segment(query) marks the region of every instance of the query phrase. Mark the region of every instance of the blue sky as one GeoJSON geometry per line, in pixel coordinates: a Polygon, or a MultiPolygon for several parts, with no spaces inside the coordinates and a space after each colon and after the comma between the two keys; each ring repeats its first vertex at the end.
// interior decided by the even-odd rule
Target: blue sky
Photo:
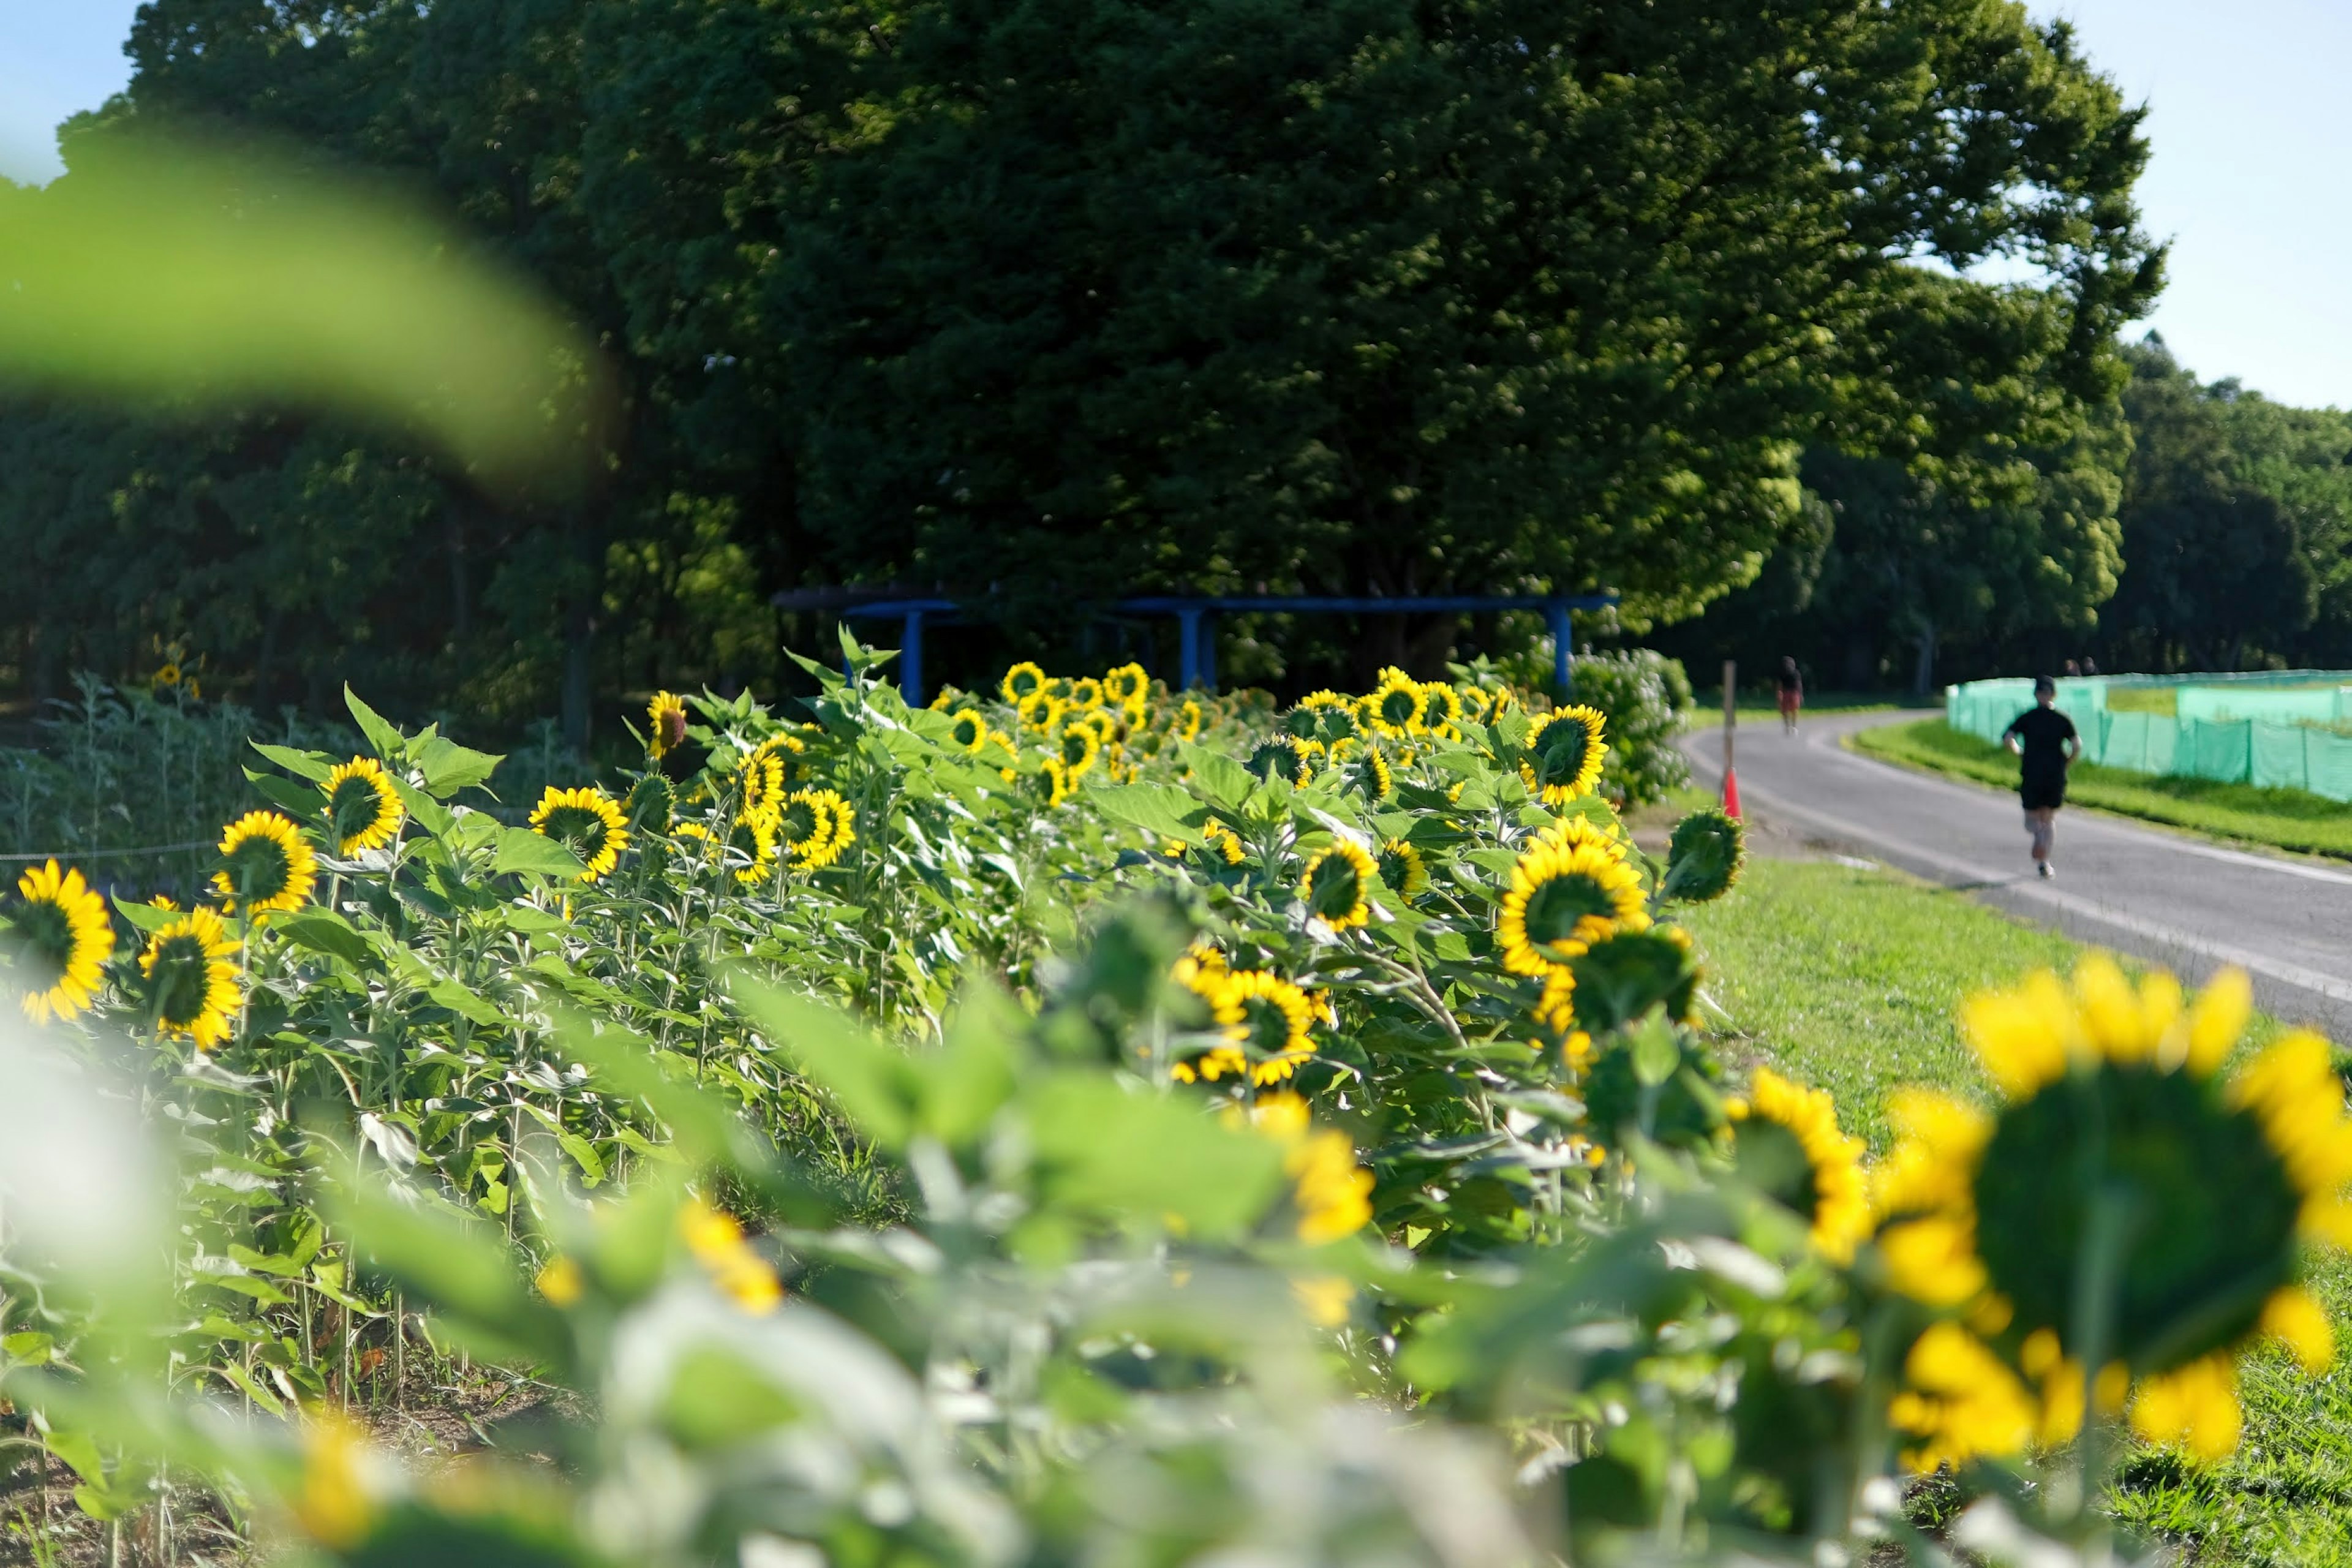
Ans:
{"type": "MultiPolygon", "coordinates": [[[[2151,321],[2184,362],[2206,378],[2231,375],[2283,402],[2352,405],[2352,205],[2342,187],[2352,183],[2352,117],[2341,112],[2344,68],[2352,58],[2352,6],[2342,0],[2247,0],[2225,8],[2207,0],[2029,0],[2036,15],[2072,17],[2092,59],[2118,80],[2129,100],[2150,102],[2154,160],[2139,193],[2150,230],[2174,241],[2169,288],[2151,321]]],[[[100,104],[128,76],[121,47],[138,0],[0,0],[0,175],[42,181],[58,172],[52,130],[68,114],[100,104]]]]}

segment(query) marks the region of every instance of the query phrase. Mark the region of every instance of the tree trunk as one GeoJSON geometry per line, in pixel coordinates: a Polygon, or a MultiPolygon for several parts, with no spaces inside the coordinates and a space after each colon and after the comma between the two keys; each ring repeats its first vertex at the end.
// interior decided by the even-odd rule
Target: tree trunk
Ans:
{"type": "Polygon", "coordinates": [[[1937,632],[1931,622],[1923,626],[1917,635],[1916,652],[1912,688],[1916,693],[1925,695],[1932,691],[1937,647],[1937,632]]]}

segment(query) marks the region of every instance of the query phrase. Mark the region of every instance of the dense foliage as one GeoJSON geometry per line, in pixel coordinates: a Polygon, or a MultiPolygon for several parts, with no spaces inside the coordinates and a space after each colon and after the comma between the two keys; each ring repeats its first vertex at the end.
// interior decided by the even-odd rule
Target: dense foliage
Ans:
{"type": "Polygon", "coordinates": [[[0,1372],[19,1447],[71,1468],[79,1508],[44,1542],[134,1525],[157,1559],[289,1533],[347,1563],[1181,1563],[1239,1557],[1476,1564],[1613,1558],[1820,1562],[1879,1543],[1931,1552],[1886,1481],[1949,1464],[1943,1501],[1979,1495],[1953,1538],[2042,1563],[2115,1560],[2097,1500],[2119,1437],[2209,1458],[2236,1443],[2233,1354],[2263,1335],[2325,1366],[2331,1331],[2300,1281],[2311,1245],[2352,1240],[2352,1131],[2323,1041],[2294,1035],[2223,1076],[2249,1009],[2242,976],[2199,994],[2098,962],[1973,1005],[1967,1024],[2000,1100],[1898,1099],[1898,1146],[1870,1170],[1827,1096],[1759,1068],[1735,1087],[1698,1028],[1700,960],[1674,911],[1735,891],[1741,830],[1711,810],[1683,820],[1662,858],[1635,848],[1601,795],[1607,724],[1591,708],[1544,709],[1485,679],[1316,693],[1288,710],[1171,695],[1132,665],[1067,679],[1016,664],[994,691],[910,710],[866,650],[791,716],[746,699],[656,697],[626,784],[550,785],[521,827],[478,809],[499,759],[351,703],[362,755],[265,743],[202,905],[107,901],[56,864],[26,873],[7,909],[0,1175],[11,1196],[0,1274],[0,1372]],[[397,1455],[404,1432],[458,1414],[457,1456],[397,1455]],[[2058,1447],[2040,1488],[2011,1468],[2035,1445],[2058,1447]]]}
{"type": "Polygon", "coordinates": [[[2064,449],[2021,461],[2005,492],[1965,495],[1888,460],[1810,454],[1804,477],[1822,504],[1752,585],[1660,641],[1677,653],[1713,663],[1729,656],[1759,674],[1793,653],[1818,683],[1862,689],[2059,668],[2067,658],[2093,660],[2109,672],[2338,667],[2352,658],[2352,414],[2278,405],[2231,380],[2201,384],[2156,338],[2122,351],[2131,374],[2116,403],[2064,449]]]}
{"type": "MultiPolygon", "coordinates": [[[[471,469],[386,436],[266,404],[126,418],[52,395],[14,396],[0,417],[0,535],[23,567],[0,598],[0,660],[39,694],[80,667],[126,678],[158,636],[206,653],[225,692],[322,710],[347,678],[404,711],[450,710],[509,727],[558,708],[576,745],[600,697],[666,684],[780,679],[772,592],[809,584],[902,582],[981,599],[997,629],[933,657],[992,661],[1006,639],[1073,648],[1091,633],[1079,607],[1123,590],[1622,591],[1631,628],[1691,613],[1748,576],[1801,513],[1797,456],[1809,441],[1903,463],[1967,487],[2005,450],[2066,451],[2114,390],[2113,332],[2152,298],[2158,268],[2130,207],[2139,122],[2059,28],[1983,0],[1396,4],[1070,5],[965,0],[840,7],[793,0],[153,1],[133,26],[130,90],[68,130],[68,177],[17,204],[67,200],[123,135],[180,124],[288,138],[304,158],[433,191],[492,252],[543,283],[612,357],[620,402],[605,486],[591,497],[486,491],[471,469]],[[1990,258],[2024,263],[2040,282],[1995,288],[1969,279],[1990,258]]],[[[1452,647],[1509,653],[1531,627],[1380,617],[1331,644],[1285,637],[1286,668],[1234,668],[1243,678],[1368,682],[1389,661],[1433,676],[1452,647]]]]}

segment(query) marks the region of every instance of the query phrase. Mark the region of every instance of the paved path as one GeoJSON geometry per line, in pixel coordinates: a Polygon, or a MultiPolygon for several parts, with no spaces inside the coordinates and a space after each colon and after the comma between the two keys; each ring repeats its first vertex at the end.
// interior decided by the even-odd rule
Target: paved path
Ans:
{"type": "MultiPolygon", "coordinates": [[[[2016,795],[1899,768],[1846,751],[1838,741],[1852,731],[1895,721],[1883,714],[1809,717],[1792,740],[1773,722],[1740,726],[1734,752],[1744,809],[1760,826],[1891,864],[2084,940],[2167,965],[2194,983],[2226,963],[2250,972],[2262,1006],[2277,1017],[2320,1026],[2339,1041],[2352,1042],[2352,867],[2241,851],[2076,808],[2060,813],[2052,881],[2034,878],[2016,795]]],[[[1719,725],[1689,734],[1683,742],[1699,783],[1719,787],[1723,739],[1719,725]]]]}

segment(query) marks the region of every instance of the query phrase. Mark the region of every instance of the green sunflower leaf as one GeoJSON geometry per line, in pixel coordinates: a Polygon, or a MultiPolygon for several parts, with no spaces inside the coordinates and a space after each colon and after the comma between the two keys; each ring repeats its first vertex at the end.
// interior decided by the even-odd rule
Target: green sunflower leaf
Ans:
{"type": "MultiPolygon", "coordinates": [[[[254,750],[267,759],[299,777],[324,784],[332,767],[320,753],[259,742],[251,742],[254,750]]],[[[317,802],[313,801],[305,808],[306,812],[316,808],[317,802]]]]}
{"type": "Polygon", "coordinates": [[[585,863],[563,843],[526,828],[504,828],[499,833],[493,862],[494,871],[578,877],[586,870],[585,863]]]}
{"type": "Polygon", "coordinates": [[[293,781],[276,774],[246,768],[241,770],[249,783],[273,805],[302,820],[314,816],[320,809],[320,798],[317,791],[305,788],[293,781]]]}
{"type": "Polygon", "coordinates": [[[312,909],[277,916],[268,922],[268,929],[297,945],[358,965],[369,963],[379,956],[364,936],[340,915],[324,909],[312,909]]]}
{"type": "Polygon", "coordinates": [[[466,788],[486,785],[504,758],[500,755],[475,751],[437,736],[425,745],[419,762],[426,792],[445,799],[466,788]]]}
{"type": "Polygon", "coordinates": [[[347,705],[378,757],[387,762],[396,762],[405,758],[409,744],[399,730],[365,703],[346,685],[344,694],[347,705]]]}

